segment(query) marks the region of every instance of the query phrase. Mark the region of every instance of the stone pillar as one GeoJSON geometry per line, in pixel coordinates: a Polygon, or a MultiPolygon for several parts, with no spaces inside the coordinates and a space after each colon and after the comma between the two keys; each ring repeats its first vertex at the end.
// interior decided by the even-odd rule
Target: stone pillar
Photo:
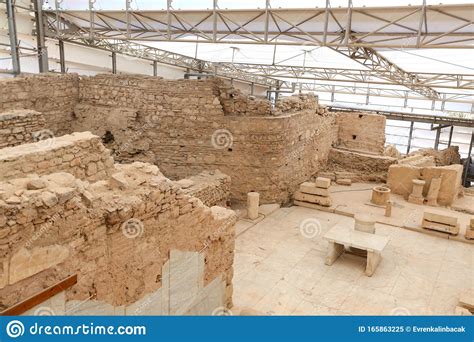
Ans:
{"type": "Polygon", "coordinates": [[[438,196],[441,184],[441,177],[437,178],[433,178],[430,183],[430,185],[426,199],[427,199],[427,205],[434,206],[438,206],[437,201],[438,196]]]}
{"type": "Polygon", "coordinates": [[[385,209],[385,216],[387,217],[391,217],[392,211],[392,203],[391,201],[387,201],[387,203],[385,209]]]}
{"type": "Polygon", "coordinates": [[[358,213],[354,215],[355,223],[354,229],[356,230],[374,234],[375,232],[375,221],[372,216],[367,214],[362,213],[358,213]]]}
{"type": "Polygon", "coordinates": [[[384,206],[386,205],[390,198],[390,194],[391,190],[387,187],[383,186],[377,186],[372,189],[372,194],[371,201],[372,203],[377,205],[384,206]]]}
{"type": "Polygon", "coordinates": [[[415,179],[411,182],[413,183],[413,188],[412,192],[409,196],[408,198],[408,202],[418,204],[423,204],[424,200],[423,195],[423,188],[425,184],[424,180],[415,179]]]}
{"type": "Polygon", "coordinates": [[[247,215],[249,219],[254,220],[258,218],[259,208],[259,193],[255,192],[249,192],[247,195],[247,215]]]}
{"type": "MultiPolygon", "coordinates": [[[[371,215],[362,213],[358,213],[354,215],[355,223],[354,229],[360,231],[373,234],[375,233],[375,221],[371,215]]],[[[367,252],[368,251],[353,247],[349,247],[351,248],[349,249],[353,254],[366,257],[367,256],[367,252]]]]}

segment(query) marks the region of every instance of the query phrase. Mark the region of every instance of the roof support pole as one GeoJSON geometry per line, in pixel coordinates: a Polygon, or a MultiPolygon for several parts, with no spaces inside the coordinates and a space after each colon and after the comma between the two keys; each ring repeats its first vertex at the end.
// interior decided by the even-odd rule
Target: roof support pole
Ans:
{"type": "Polygon", "coordinates": [[[213,0],[213,33],[212,37],[214,44],[217,40],[217,14],[218,0],[213,0]]]}
{"type": "Polygon", "coordinates": [[[89,34],[89,39],[93,41],[94,35],[95,22],[95,18],[94,5],[96,0],[89,0],[90,23],[89,34]]]}
{"type": "Polygon", "coordinates": [[[264,35],[264,39],[265,43],[268,43],[268,39],[269,21],[269,16],[270,0],[266,0],[265,9],[265,22],[264,35]]]}
{"type": "Polygon", "coordinates": [[[168,40],[171,40],[171,14],[172,0],[167,0],[167,34],[168,40]]]}
{"type": "Polygon", "coordinates": [[[61,73],[66,73],[65,57],[64,44],[63,40],[59,40],[58,44],[59,48],[60,60],[60,67],[61,73]]]}
{"type": "Polygon", "coordinates": [[[14,11],[13,0],[7,0],[6,3],[8,22],[8,31],[10,40],[10,44],[12,63],[13,73],[16,75],[20,74],[21,70],[20,65],[19,53],[17,37],[16,26],[14,11]]]}
{"type": "Polygon", "coordinates": [[[454,126],[451,126],[450,129],[448,144],[448,147],[452,146],[451,145],[452,139],[454,128],[454,126]]]}
{"type": "Polygon", "coordinates": [[[158,74],[157,70],[158,64],[157,66],[157,61],[153,61],[153,76],[157,76],[158,74]]]}
{"type": "Polygon", "coordinates": [[[412,139],[413,133],[414,123],[412,120],[410,124],[409,135],[407,145],[407,149],[406,154],[408,155],[410,152],[412,139]]]}
{"type": "Polygon", "coordinates": [[[130,14],[131,8],[131,1],[133,0],[125,0],[126,4],[126,28],[127,32],[126,35],[127,39],[130,39],[131,37],[131,12],[130,14]]]}
{"type": "Polygon", "coordinates": [[[323,45],[326,45],[327,41],[327,35],[329,19],[329,12],[330,4],[330,0],[326,0],[325,15],[324,29],[323,38],[323,45]]]}
{"type": "Polygon", "coordinates": [[[434,145],[434,149],[437,150],[438,150],[439,146],[439,143],[441,131],[442,126],[440,124],[436,130],[436,136],[434,145]]]}
{"type": "Polygon", "coordinates": [[[48,61],[48,57],[47,48],[45,44],[45,28],[43,18],[43,13],[42,9],[43,1],[41,0],[34,0],[35,19],[36,27],[37,51],[38,55],[39,69],[40,73],[47,73],[49,70],[48,61]]]}
{"type": "Polygon", "coordinates": [[[425,17],[426,13],[426,0],[423,0],[423,2],[420,13],[420,19],[417,36],[417,46],[419,49],[421,42],[421,35],[423,27],[425,17]]]}
{"type": "Polygon", "coordinates": [[[117,68],[116,57],[116,53],[114,50],[111,55],[112,61],[112,73],[115,74],[117,73],[117,68]]]}
{"type": "Polygon", "coordinates": [[[352,0],[348,0],[348,5],[347,20],[345,29],[345,33],[343,45],[346,46],[350,43],[349,42],[351,35],[352,15],[352,9],[353,5],[352,4],[352,0]]]}

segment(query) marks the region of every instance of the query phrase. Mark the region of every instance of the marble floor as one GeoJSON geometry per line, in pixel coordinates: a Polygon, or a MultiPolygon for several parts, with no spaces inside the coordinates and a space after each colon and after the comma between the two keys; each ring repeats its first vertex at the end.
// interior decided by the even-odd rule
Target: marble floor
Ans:
{"type": "Polygon", "coordinates": [[[461,294],[474,290],[474,245],[437,237],[383,224],[376,224],[376,234],[388,236],[390,240],[382,255],[382,260],[373,277],[368,277],[364,274],[365,258],[345,253],[331,267],[324,264],[328,244],[321,236],[337,223],[353,225],[353,218],[307,208],[295,206],[276,210],[237,236],[234,265],[234,289],[233,298],[235,315],[243,309],[255,310],[267,315],[452,315],[461,294]]]}

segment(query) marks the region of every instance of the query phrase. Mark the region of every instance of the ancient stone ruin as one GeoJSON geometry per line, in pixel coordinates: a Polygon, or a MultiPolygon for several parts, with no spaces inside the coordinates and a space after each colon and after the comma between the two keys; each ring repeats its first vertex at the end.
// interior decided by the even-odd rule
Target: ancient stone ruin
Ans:
{"type": "Polygon", "coordinates": [[[330,269],[334,263],[344,262],[343,253],[365,257],[364,275],[375,279],[393,255],[388,234],[379,235],[374,225],[385,224],[466,244],[472,243],[472,207],[455,208],[463,192],[461,180],[463,170],[457,150],[423,150],[404,156],[385,142],[386,118],[382,115],[359,112],[337,112],[320,105],[314,93],[281,97],[274,103],[265,98],[247,95],[218,78],[170,80],[155,77],[128,75],[79,76],[75,74],[42,74],[0,80],[0,311],[12,314],[33,314],[44,305],[59,315],[210,315],[222,309],[254,313],[254,304],[244,309],[243,298],[250,298],[282,269],[302,251],[308,254],[328,250],[319,266],[330,269]],[[321,213],[355,218],[355,223],[327,226],[311,217],[298,224],[298,213],[321,213]],[[279,245],[288,240],[292,244],[294,255],[285,255],[279,245]],[[272,233],[280,237],[280,242],[264,248],[255,244],[273,240],[272,233]],[[31,298],[44,298],[41,305],[31,305],[31,298]],[[431,207],[442,207],[443,213],[432,213],[431,207]],[[300,233],[309,240],[300,245],[300,233]],[[273,261],[260,270],[267,257],[273,261]]]}

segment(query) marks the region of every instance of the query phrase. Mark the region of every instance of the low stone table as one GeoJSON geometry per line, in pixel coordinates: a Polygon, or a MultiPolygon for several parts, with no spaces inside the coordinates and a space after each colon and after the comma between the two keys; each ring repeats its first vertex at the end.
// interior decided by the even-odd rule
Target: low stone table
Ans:
{"type": "Polygon", "coordinates": [[[325,264],[331,266],[344,251],[346,246],[353,247],[367,251],[367,263],[365,273],[368,276],[372,276],[381,260],[381,253],[389,241],[388,237],[373,234],[360,231],[357,231],[351,227],[340,225],[336,225],[324,235],[324,239],[329,240],[329,246],[325,264]]]}

